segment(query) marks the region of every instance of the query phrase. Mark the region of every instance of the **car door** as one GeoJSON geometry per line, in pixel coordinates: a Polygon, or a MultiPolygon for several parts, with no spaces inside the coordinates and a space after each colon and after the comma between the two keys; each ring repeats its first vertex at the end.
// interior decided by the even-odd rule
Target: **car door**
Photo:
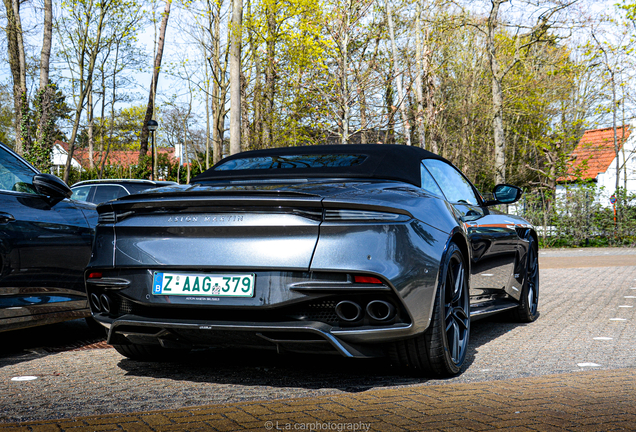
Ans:
{"type": "Polygon", "coordinates": [[[517,256],[518,239],[514,222],[507,220],[506,215],[491,211],[483,205],[483,201],[472,184],[454,167],[441,160],[430,159],[422,161],[441,189],[452,208],[458,221],[465,227],[471,249],[471,297],[486,300],[504,295],[511,283],[517,256]]]}
{"type": "MultiPolygon", "coordinates": [[[[31,181],[37,171],[4,147],[0,147],[0,330],[7,325],[11,326],[17,322],[51,319],[47,315],[61,315],[68,312],[85,310],[87,305],[83,280],[83,270],[89,260],[92,237],[92,231],[83,212],[68,199],[52,199],[37,193],[31,181]]],[[[79,312],[78,317],[86,315],[79,312]]]]}

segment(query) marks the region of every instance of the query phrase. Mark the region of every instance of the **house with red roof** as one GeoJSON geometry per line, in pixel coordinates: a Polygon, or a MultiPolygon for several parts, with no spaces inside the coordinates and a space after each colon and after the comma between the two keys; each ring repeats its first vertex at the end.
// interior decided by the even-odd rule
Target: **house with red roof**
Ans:
{"type": "MultiPolygon", "coordinates": [[[[68,157],[68,144],[63,142],[57,139],[53,145],[51,157],[52,167],[52,173],[57,175],[59,178],[63,175],[67,161],[68,157]]],[[[75,151],[74,156],[71,161],[72,168],[80,170],[83,168],[80,163],[75,156],[75,151]]]]}
{"type": "MultiPolygon", "coordinates": [[[[139,160],[139,150],[110,150],[106,156],[106,166],[116,166],[125,168],[137,165],[139,160]]],[[[58,176],[64,171],[68,155],[68,151],[69,145],[62,141],[56,140],[53,147],[52,158],[53,165],[52,169],[58,176]]],[[[90,156],[88,148],[76,148],[73,150],[72,167],[79,170],[90,169],[90,156]]],[[[159,148],[157,153],[164,154],[168,154],[169,160],[174,163],[178,163],[178,159],[175,158],[175,154],[171,149],[159,148]]],[[[100,166],[103,152],[99,151],[93,151],[93,160],[95,168],[100,166]]]]}
{"type": "Polygon", "coordinates": [[[618,149],[618,159],[614,145],[614,127],[589,130],[585,132],[571,155],[571,160],[568,167],[567,175],[558,179],[557,194],[563,193],[567,187],[572,187],[577,182],[594,182],[601,190],[601,205],[610,206],[609,197],[616,191],[617,161],[619,169],[618,175],[620,187],[626,187],[628,192],[636,193],[636,134],[632,133],[636,127],[635,123],[616,127],[616,141],[618,149]]]}

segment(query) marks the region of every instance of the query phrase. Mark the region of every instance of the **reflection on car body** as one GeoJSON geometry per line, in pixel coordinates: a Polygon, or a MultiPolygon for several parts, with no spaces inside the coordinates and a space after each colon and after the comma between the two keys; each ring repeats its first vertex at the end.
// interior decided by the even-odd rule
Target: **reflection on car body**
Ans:
{"type": "Polygon", "coordinates": [[[97,214],[95,205],[75,202],[68,199],[72,192],[62,181],[49,174],[40,174],[25,161],[5,146],[0,144],[0,331],[56,322],[90,316],[84,286],[83,271],[90,257],[94,227],[97,222],[97,214]]]}
{"type": "Polygon", "coordinates": [[[121,353],[133,359],[148,360],[200,346],[245,346],[314,353],[334,353],[350,357],[389,356],[395,364],[432,376],[451,376],[460,372],[466,355],[471,320],[505,311],[517,320],[529,323],[538,317],[538,269],[536,231],[525,219],[495,211],[491,205],[516,202],[522,191],[511,185],[498,185],[493,192],[494,199],[486,202],[472,184],[447,160],[419,148],[394,145],[349,145],[284,148],[254,151],[228,157],[194,179],[192,184],[153,190],[100,205],[93,254],[85,275],[93,316],[109,330],[108,341],[121,353]]]}

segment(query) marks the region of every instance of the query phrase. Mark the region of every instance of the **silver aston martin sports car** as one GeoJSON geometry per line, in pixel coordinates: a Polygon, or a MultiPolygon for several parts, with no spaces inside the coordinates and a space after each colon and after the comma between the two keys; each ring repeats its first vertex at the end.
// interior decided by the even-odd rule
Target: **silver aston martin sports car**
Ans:
{"type": "Polygon", "coordinates": [[[460,373],[466,355],[472,319],[506,311],[515,321],[530,322],[538,317],[539,280],[536,232],[523,218],[494,211],[492,205],[513,203],[521,197],[522,189],[504,184],[495,186],[491,200],[485,200],[464,175],[445,159],[419,148],[396,145],[337,145],[270,149],[246,152],[227,157],[186,185],[156,189],[100,205],[92,258],[84,276],[94,318],[108,328],[108,341],[123,355],[136,360],[153,360],[201,347],[236,346],[270,348],[283,352],[334,353],[349,357],[389,357],[394,364],[428,376],[452,376],[460,373]]]}

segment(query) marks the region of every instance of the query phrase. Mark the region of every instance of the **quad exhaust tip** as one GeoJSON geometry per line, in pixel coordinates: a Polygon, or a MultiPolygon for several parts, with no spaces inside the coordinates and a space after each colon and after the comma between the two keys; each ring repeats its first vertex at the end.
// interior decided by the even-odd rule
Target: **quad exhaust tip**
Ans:
{"type": "Polygon", "coordinates": [[[396,313],[395,308],[391,303],[384,301],[379,300],[375,300],[368,303],[366,307],[366,312],[370,318],[376,321],[388,321],[394,318],[396,313]]]}
{"type": "Polygon", "coordinates": [[[345,322],[354,322],[360,320],[362,317],[362,309],[357,303],[347,300],[343,300],[338,303],[335,308],[335,312],[339,319],[345,322]]]}
{"type": "Polygon", "coordinates": [[[91,304],[92,307],[95,312],[99,312],[101,309],[101,305],[100,300],[98,295],[94,293],[93,292],[90,296],[90,300],[91,304]]]}
{"type": "MultiPolygon", "coordinates": [[[[389,302],[381,300],[373,300],[367,304],[365,310],[367,315],[372,321],[379,322],[387,322],[395,318],[396,312],[394,305],[389,302]]],[[[364,314],[361,306],[355,302],[347,300],[343,300],[338,303],[335,308],[335,313],[340,320],[347,323],[353,323],[361,320],[364,314]]]]}
{"type": "Polygon", "coordinates": [[[102,294],[99,299],[101,310],[106,313],[109,314],[111,313],[111,302],[110,298],[106,295],[102,294]]]}

